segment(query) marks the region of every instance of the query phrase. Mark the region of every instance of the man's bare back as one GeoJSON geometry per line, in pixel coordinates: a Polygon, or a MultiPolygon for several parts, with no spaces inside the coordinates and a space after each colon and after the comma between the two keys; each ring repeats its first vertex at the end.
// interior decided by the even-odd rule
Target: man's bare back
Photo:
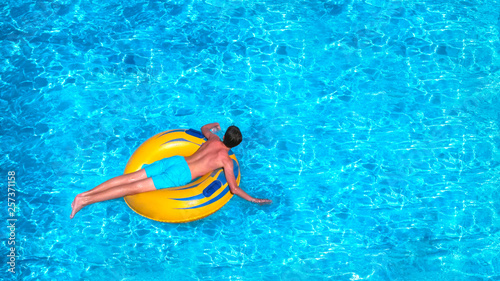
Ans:
{"type": "Polygon", "coordinates": [[[208,173],[218,168],[222,168],[224,165],[223,163],[227,162],[230,158],[228,153],[229,149],[217,138],[212,138],[207,141],[192,155],[185,158],[191,171],[192,179],[199,177],[208,173]]]}
{"type": "Polygon", "coordinates": [[[239,144],[242,140],[241,133],[238,128],[234,126],[230,126],[226,132],[222,141],[210,130],[214,129],[217,131],[221,130],[219,123],[213,123],[202,126],[201,130],[207,141],[192,155],[185,158],[191,171],[192,177],[193,179],[208,173],[218,168],[223,168],[226,179],[232,193],[241,197],[246,200],[256,203],[271,203],[271,200],[254,198],[241,189],[237,184],[233,170],[234,166],[232,159],[229,156],[229,152],[231,148],[239,144]],[[231,130],[231,133],[227,133],[231,130]]]}

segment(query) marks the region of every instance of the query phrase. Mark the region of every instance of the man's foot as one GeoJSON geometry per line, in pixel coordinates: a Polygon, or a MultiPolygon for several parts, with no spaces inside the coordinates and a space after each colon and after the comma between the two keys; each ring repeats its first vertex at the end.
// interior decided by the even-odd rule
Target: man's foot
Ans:
{"type": "Polygon", "coordinates": [[[75,214],[79,211],[85,206],[83,201],[84,201],[83,195],[81,194],[80,194],[76,196],[71,206],[72,206],[72,212],[70,216],[71,220],[73,218],[75,214]]]}

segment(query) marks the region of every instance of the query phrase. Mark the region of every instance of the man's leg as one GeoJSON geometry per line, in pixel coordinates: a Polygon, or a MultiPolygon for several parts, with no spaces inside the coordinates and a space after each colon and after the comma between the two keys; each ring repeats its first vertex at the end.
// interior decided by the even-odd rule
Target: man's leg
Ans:
{"type": "Polygon", "coordinates": [[[94,189],[90,191],[94,192],[83,193],[76,196],[72,204],[72,212],[69,218],[73,218],[76,213],[84,207],[91,204],[98,202],[114,199],[130,195],[156,190],[152,179],[149,178],[144,179],[116,186],[108,186],[107,189],[103,189],[99,192],[94,189]]]}
{"type": "Polygon", "coordinates": [[[110,188],[142,180],[148,178],[144,169],[141,169],[141,170],[131,173],[118,176],[111,179],[107,181],[88,191],[82,193],[82,195],[92,195],[97,193],[102,192],[110,188]]]}

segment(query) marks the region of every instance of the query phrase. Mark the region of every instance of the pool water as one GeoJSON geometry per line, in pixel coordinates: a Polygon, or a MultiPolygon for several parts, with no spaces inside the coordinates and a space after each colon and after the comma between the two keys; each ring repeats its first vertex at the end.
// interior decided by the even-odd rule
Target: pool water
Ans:
{"type": "MultiPolygon", "coordinates": [[[[6,1],[0,4],[0,111],[0,160],[3,177],[0,213],[7,226],[8,212],[7,175],[10,170],[16,173],[16,274],[9,272],[9,265],[3,262],[0,279],[37,280],[268,280],[496,280],[500,280],[500,71],[500,3],[496,0],[454,1],[230,1],[215,0],[171,1],[32,1],[6,1]],[[241,128],[245,141],[233,150],[241,162],[242,188],[255,197],[273,199],[273,205],[259,206],[235,197],[217,213],[200,221],[184,224],[166,224],[143,218],[128,208],[122,198],[87,206],[70,221],[71,203],[76,195],[122,173],[132,152],[151,135],[173,128],[198,128],[209,122],[219,122],[223,129],[233,124],[241,128]]],[[[8,256],[9,228],[2,228],[2,256],[8,256]]]]}

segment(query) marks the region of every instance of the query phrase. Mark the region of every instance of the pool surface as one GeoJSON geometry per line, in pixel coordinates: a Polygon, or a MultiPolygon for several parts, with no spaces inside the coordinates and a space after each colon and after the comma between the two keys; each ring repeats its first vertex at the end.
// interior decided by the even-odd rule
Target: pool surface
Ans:
{"type": "Polygon", "coordinates": [[[450,1],[233,1],[229,0],[159,1],[36,1],[5,1],[0,4],[0,141],[2,184],[0,214],[5,226],[15,219],[15,229],[2,227],[0,279],[35,280],[400,280],[500,280],[500,13],[498,0],[450,1]],[[136,148],[152,135],[172,128],[198,128],[210,122],[219,122],[223,129],[235,123],[244,134],[243,144],[233,150],[241,162],[242,188],[255,197],[273,199],[273,205],[259,206],[235,197],[217,213],[205,219],[187,224],[166,224],[143,218],[128,208],[122,198],[87,206],[70,221],[71,203],[78,194],[124,172],[126,162],[136,148]],[[15,275],[8,262],[13,232],[15,239],[15,275]],[[15,197],[8,192],[8,172],[15,172],[15,197]],[[10,216],[9,199],[16,199],[17,211],[10,216]]]}

